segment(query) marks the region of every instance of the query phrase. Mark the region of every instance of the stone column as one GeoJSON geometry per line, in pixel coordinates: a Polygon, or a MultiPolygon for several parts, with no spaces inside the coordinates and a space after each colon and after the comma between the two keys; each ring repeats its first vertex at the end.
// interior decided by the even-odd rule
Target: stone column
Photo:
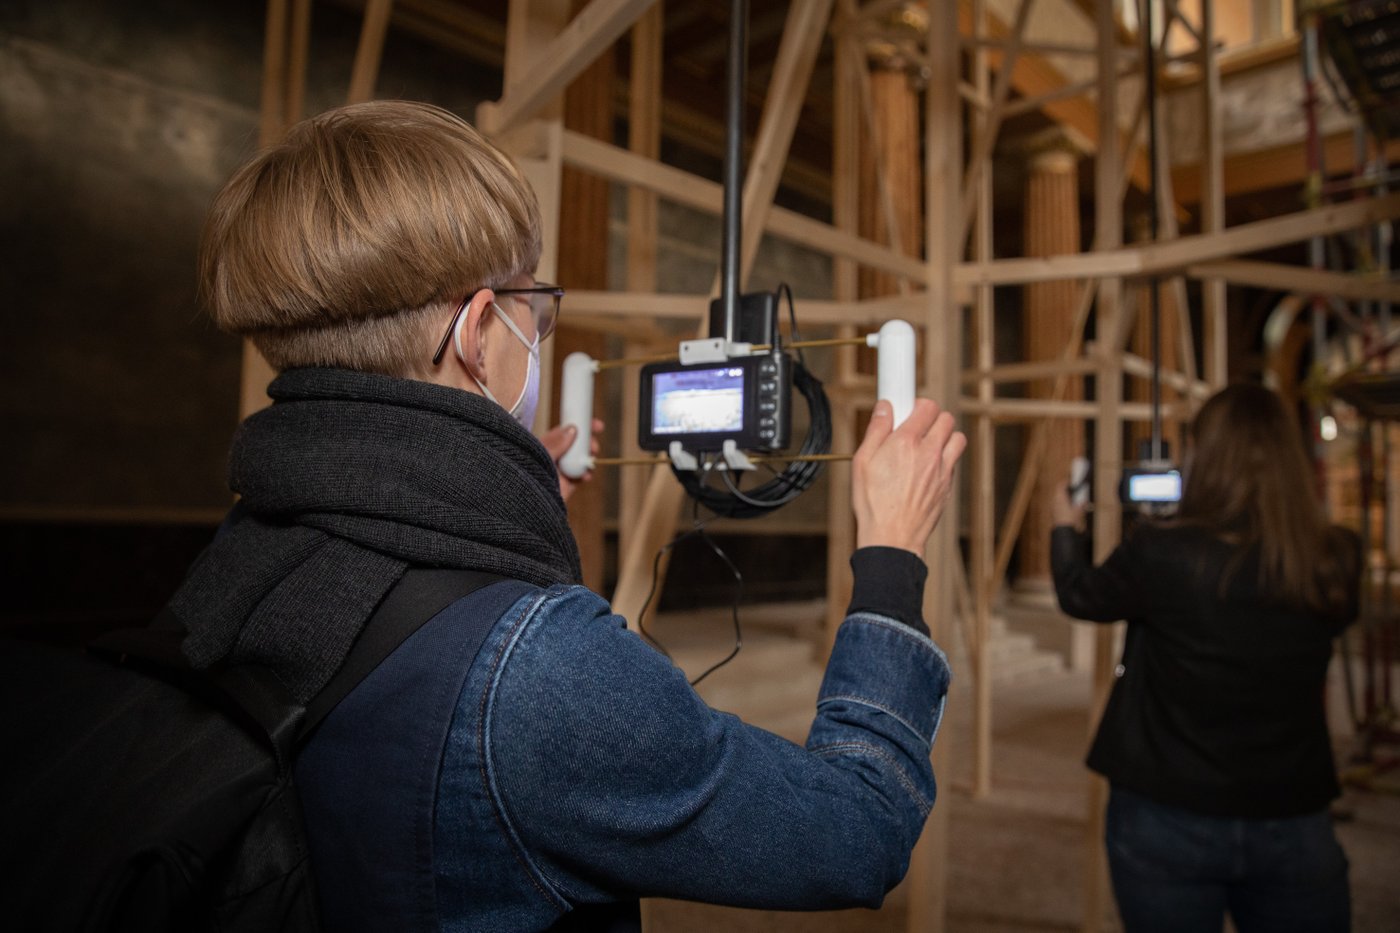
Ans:
{"type": "MultiPolygon", "coordinates": [[[[1030,138],[1022,147],[1028,157],[1024,212],[1024,256],[1041,257],[1078,253],[1081,247],[1078,163],[1082,152],[1060,129],[1054,129],[1030,138]]],[[[1037,486],[1020,535],[1017,589],[1046,592],[1050,586],[1049,546],[1050,500],[1055,484],[1064,483],[1072,458],[1088,455],[1083,421],[1067,420],[1052,424],[1037,486]]],[[[1059,359],[1070,336],[1080,284],[1074,281],[1040,282],[1025,286],[1023,300],[1023,357],[1029,361],[1059,359]]],[[[1053,390],[1054,378],[1030,382],[1027,392],[1031,398],[1048,398],[1053,390]]],[[[1073,378],[1065,399],[1083,398],[1082,378],[1073,378]]]]}

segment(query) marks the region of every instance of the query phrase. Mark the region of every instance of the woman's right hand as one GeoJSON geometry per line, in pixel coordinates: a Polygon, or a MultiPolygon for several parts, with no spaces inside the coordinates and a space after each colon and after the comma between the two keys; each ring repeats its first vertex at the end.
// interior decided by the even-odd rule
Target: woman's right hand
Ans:
{"type": "Polygon", "coordinates": [[[1072,504],[1068,490],[1068,482],[1055,485],[1055,490],[1052,496],[1051,507],[1052,526],[1056,527],[1063,526],[1070,526],[1080,531],[1084,531],[1085,519],[1085,509],[1083,505],[1076,506],[1072,504]]]}
{"type": "Polygon", "coordinates": [[[903,548],[922,557],[928,541],[942,514],[951,488],[954,469],[967,444],[965,435],[955,430],[953,417],[930,399],[917,399],[909,417],[896,429],[893,425],[893,408],[887,400],[876,403],[867,432],[853,459],[852,496],[857,525],[857,547],[884,546],[903,548]]]}

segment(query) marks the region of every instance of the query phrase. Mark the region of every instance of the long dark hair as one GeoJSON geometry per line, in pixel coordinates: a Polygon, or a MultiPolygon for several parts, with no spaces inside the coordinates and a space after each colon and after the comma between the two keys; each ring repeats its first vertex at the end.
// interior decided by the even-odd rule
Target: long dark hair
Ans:
{"type": "Polygon", "coordinates": [[[1227,565],[1223,588],[1251,549],[1259,548],[1259,587],[1285,603],[1323,611],[1346,604],[1348,586],[1355,586],[1357,556],[1328,525],[1319,504],[1298,425],[1275,393],[1256,385],[1233,385],[1212,396],[1199,411],[1191,427],[1192,450],[1179,512],[1181,522],[1205,527],[1215,535],[1237,546],[1236,558],[1227,565]]]}

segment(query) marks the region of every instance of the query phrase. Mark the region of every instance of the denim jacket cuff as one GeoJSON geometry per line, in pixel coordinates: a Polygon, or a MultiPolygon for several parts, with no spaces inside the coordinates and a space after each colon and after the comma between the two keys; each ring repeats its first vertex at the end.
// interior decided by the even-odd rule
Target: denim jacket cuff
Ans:
{"type": "Polygon", "coordinates": [[[931,745],[937,731],[952,674],[944,652],[927,636],[891,618],[868,612],[856,612],[849,616],[839,629],[818,699],[819,706],[835,702],[853,703],[892,718],[925,745],[931,745]]]}

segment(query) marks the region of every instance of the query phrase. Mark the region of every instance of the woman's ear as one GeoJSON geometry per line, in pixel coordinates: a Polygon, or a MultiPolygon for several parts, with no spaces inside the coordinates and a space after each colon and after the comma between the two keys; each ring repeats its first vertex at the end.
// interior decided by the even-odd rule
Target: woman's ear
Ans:
{"type": "Polygon", "coordinates": [[[486,332],[487,315],[494,298],[494,292],[488,289],[481,289],[474,294],[462,314],[453,337],[454,353],[477,383],[483,384],[487,383],[486,360],[486,332]]]}

